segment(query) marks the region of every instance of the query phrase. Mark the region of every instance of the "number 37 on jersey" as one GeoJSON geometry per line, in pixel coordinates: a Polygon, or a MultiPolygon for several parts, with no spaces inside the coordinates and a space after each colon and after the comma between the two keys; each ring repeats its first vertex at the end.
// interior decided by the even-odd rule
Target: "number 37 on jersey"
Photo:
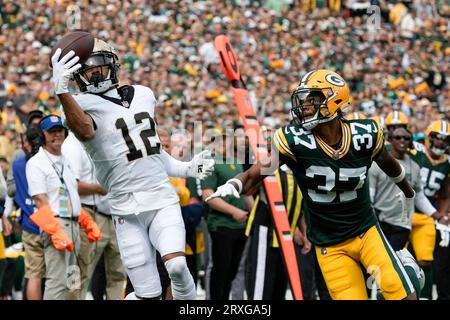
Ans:
{"type": "Polygon", "coordinates": [[[367,171],[370,167],[373,160],[380,152],[384,144],[384,136],[382,130],[375,121],[369,119],[342,121],[342,140],[337,146],[329,146],[319,137],[313,135],[310,131],[306,131],[296,125],[286,126],[277,130],[274,137],[274,143],[280,154],[280,158],[290,166],[303,190],[312,201],[318,203],[340,203],[355,200],[359,195],[359,191],[364,187],[367,175],[367,171]]]}

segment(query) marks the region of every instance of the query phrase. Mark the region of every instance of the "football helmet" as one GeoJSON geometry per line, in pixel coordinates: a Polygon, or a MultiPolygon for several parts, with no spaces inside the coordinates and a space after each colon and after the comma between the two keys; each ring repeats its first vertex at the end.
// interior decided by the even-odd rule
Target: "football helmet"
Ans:
{"type": "Polygon", "coordinates": [[[425,137],[425,145],[435,154],[439,156],[445,153],[450,143],[450,126],[448,122],[444,120],[436,120],[429,125],[425,132],[426,136],[425,137]],[[440,144],[435,140],[441,140],[440,144]]]}
{"type": "Polygon", "coordinates": [[[348,120],[361,119],[367,119],[367,117],[361,112],[353,112],[349,114],[344,117],[348,120]]]}
{"type": "Polygon", "coordinates": [[[107,91],[114,87],[117,87],[119,83],[118,72],[120,65],[118,62],[118,58],[113,48],[108,44],[105,41],[95,38],[94,48],[93,51],[87,60],[83,63],[81,68],[74,73],[74,78],[81,92],[102,93],[107,91]],[[85,72],[94,67],[109,67],[108,74],[106,77],[100,72],[92,74],[89,80],[86,79],[85,72]]]}
{"type": "Polygon", "coordinates": [[[394,130],[399,127],[402,127],[407,128],[409,123],[408,117],[402,112],[400,111],[392,111],[386,116],[385,121],[385,125],[388,130],[394,130]]]}
{"type": "Polygon", "coordinates": [[[330,70],[322,69],[309,71],[302,79],[300,83],[291,96],[291,112],[293,119],[293,123],[300,125],[307,130],[311,130],[319,124],[328,122],[334,119],[339,115],[344,113],[346,108],[350,105],[349,87],[340,75],[330,70]],[[311,117],[305,118],[303,114],[305,107],[310,107],[312,106],[316,109],[315,114],[311,117]],[[307,102],[312,100],[314,102],[307,102]]]}

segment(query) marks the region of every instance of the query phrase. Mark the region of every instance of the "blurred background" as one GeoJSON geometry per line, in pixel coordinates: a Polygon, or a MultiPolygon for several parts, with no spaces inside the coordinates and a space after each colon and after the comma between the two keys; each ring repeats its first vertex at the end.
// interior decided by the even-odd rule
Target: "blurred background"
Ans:
{"type": "Polygon", "coordinates": [[[50,86],[51,70],[48,65],[50,49],[62,35],[71,29],[82,28],[111,43],[117,49],[121,66],[120,78],[123,84],[140,84],[151,87],[158,100],[157,121],[160,127],[192,129],[192,122],[196,120],[209,120],[206,126],[233,128],[239,121],[229,87],[220,69],[213,42],[215,35],[225,34],[229,37],[237,53],[242,72],[252,94],[254,105],[262,123],[272,127],[277,127],[289,120],[290,93],[305,72],[313,68],[334,68],[350,84],[353,111],[361,111],[367,116],[384,115],[393,110],[401,110],[412,119],[410,129],[415,133],[422,132],[431,121],[441,117],[450,118],[448,81],[450,49],[448,43],[450,6],[447,1],[416,0],[406,1],[247,0],[217,1],[106,1],[100,0],[80,1],[75,5],[69,1],[18,1],[0,0],[0,157],[10,160],[18,142],[17,133],[23,132],[28,113],[35,108],[47,113],[58,111],[59,105],[50,86]]]}

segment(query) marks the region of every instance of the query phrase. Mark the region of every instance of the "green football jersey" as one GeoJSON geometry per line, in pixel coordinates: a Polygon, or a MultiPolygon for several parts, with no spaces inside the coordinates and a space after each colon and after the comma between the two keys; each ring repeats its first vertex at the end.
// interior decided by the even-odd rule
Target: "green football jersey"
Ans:
{"type": "Polygon", "coordinates": [[[407,150],[412,159],[420,166],[421,170],[421,176],[424,192],[425,194],[432,204],[436,206],[437,197],[446,177],[450,174],[450,161],[448,155],[443,155],[440,160],[432,162],[426,153],[424,145],[418,143],[414,143],[414,149],[407,150]]]}
{"type": "Polygon", "coordinates": [[[314,245],[325,246],[333,245],[362,234],[377,222],[371,205],[367,180],[368,171],[375,157],[379,155],[384,145],[384,136],[382,130],[375,120],[368,119],[342,120],[342,139],[337,149],[327,145],[322,139],[296,125],[288,125],[277,130],[274,136],[275,147],[280,151],[280,157],[292,170],[301,189],[304,199],[302,209],[304,211],[308,238],[314,245]]]}

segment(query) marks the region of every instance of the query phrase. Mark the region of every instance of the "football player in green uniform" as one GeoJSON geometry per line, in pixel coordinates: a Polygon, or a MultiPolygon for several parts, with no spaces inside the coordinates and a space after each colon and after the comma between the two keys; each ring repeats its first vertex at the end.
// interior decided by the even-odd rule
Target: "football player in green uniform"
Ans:
{"type": "Polygon", "coordinates": [[[378,224],[370,202],[367,174],[373,160],[398,185],[402,192],[398,200],[403,202],[403,210],[408,210],[413,205],[415,193],[405,178],[405,171],[385,149],[383,131],[375,121],[370,119],[348,120],[343,119],[344,111],[349,105],[349,89],[345,81],[335,72],[328,70],[313,70],[305,75],[291,97],[293,124],[285,126],[277,130],[274,136],[274,149],[280,152],[272,152],[270,161],[262,160],[217,189],[208,199],[251,192],[255,185],[283,164],[287,164],[292,170],[301,189],[304,198],[302,208],[307,228],[307,237],[315,245],[318,261],[330,293],[333,299],[368,299],[365,281],[361,265],[376,279],[385,299],[416,299],[414,286],[419,287],[418,275],[422,272],[410,254],[405,251],[400,251],[396,254],[386,240],[378,224]]]}
{"type": "MultiPolygon", "coordinates": [[[[432,299],[432,274],[431,267],[434,258],[438,260],[436,264],[436,278],[438,286],[438,291],[440,296],[450,297],[448,271],[442,272],[440,267],[443,266],[445,271],[449,268],[447,262],[440,263],[441,256],[434,257],[436,237],[436,230],[434,218],[440,225],[448,225],[449,221],[448,214],[450,205],[448,192],[448,176],[450,173],[450,166],[449,157],[445,154],[450,142],[450,126],[448,122],[444,120],[438,120],[431,123],[426,131],[425,145],[414,143],[414,149],[409,150],[410,157],[421,167],[421,176],[425,194],[430,201],[438,210],[438,214],[433,216],[429,216],[419,211],[413,214],[412,225],[412,229],[410,235],[410,242],[412,246],[417,260],[419,264],[423,269],[425,273],[425,286],[422,291],[422,298],[432,299]]],[[[441,250],[445,253],[446,249],[437,248],[436,254],[440,255],[441,250]]]]}

